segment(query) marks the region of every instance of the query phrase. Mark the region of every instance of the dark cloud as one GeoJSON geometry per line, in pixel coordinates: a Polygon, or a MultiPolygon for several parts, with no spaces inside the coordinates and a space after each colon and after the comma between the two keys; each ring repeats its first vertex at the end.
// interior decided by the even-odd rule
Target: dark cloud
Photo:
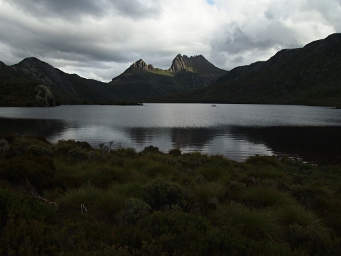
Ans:
{"type": "Polygon", "coordinates": [[[294,48],[300,45],[295,36],[295,32],[291,30],[281,23],[276,21],[272,21],[271,23],[259,27],[255,27],[253,31],[246,31],[242,28],[235,24],[226,25],[227,30],[224,34],[225,36],[216,40],[215,38],[213,41],[213,49],[220,52],[226,52],[232,54],[237,54],[256,49],[261,50],[272,48],[294,48]]]}
{"type": "MultiPolygon", "coordinates": [[[[274,44],[273,40],[271,40],[264,38],[253,38],[245,32],[240,28],[238,27],[234,27],[231,32],[227,32],[226,34],[226,38],[216,44],[215,46],[217,50],[226,52],[231,54],[235,54],[257,48],[258,49],[262,49],[270,47],[272,47],[274,44]]],[[[230,29],[235,26],[230,26],[229,31],[230,29]]]]}
{"type": "Polygon", "coordinates": [[[18,7],[19,8],[37,15],[51,15],[55,16],[60,15],[77,15],[81,14],[98,15],[102,15],[106,9],[105,8],[106,5],[102,5],[108,1],[102,0],[95,0],[97,1],[89,0],[37,0],[5,0],[8,2],[18,7]]]}
{"type": "Polygon", "coordinates": [[[72,60],[86,60],[90,59],[94,61],[102,61],[106,62],[110,61],[119,62],[127,62],[130,60],[129,53],[118,50],[107,49],[103,43],[103,35],[101,32],[95,33],[96,31],[91,32],[83,30],[77,31],[77,27],[65,26],[58,27],[56,24],[53,29],[53,25],[46,23],[45,26],[37,26],[37,24],[30,24],[18,19],[0,16],[0,34],[7,36],[0,37],[0,42],[10,46],[16,56],[21,57],[34,56],[39,57],[52,56],[72,60]]]}
{"type": "Polygon", "coordinates": [[[76,18],[88,15],[93,16],[102,17],[109,14],[114,14],[115,12],[129,17],[138,18],[159,14],[158,1],[154,1],[152,5],[147,3],[149,1],[137,0],[122,1],[118,0],[4,0],[20,9],[27,11],[34,15],[56,17],[61,17],[76,18]]]}
{"type": "Polygon", "coordinates": [[[107,80],[120,73],[134,61],[141,58],[159,67],[168,68],[176,53],[191,55],[202,54],[215,64],[228,70],[236,66],[266,59],[282,48],[295,48],[316,39],[322,38],[336,31],[341,31],[341,0],[298,0],[256,1],[242,0],[218,0],[212,1],[184,0],[22,0],[0,0],[0,60],[12,64],[26,57],[35,56],[67,71],[78,73],[84,76],[107,80]]]}
{"type": "Polygon", "coordinates": [[[160,14],[161,10],[160,9],[160,5],[158,0],[153,0],[152,2],[144,0],[133,0],[125,1],[115,0],[111,0],[113,1],[109,1],[112,7],[113,7],[117,10],[122,14],[135,18],[150,16],[152,16],[160,14]]]}

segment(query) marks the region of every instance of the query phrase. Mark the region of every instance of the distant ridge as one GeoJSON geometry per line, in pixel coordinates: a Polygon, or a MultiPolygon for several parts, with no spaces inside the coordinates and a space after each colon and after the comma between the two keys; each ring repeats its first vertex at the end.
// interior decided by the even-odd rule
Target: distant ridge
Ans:
{"type": "Polygon", "coordinates": [[[68,74],[34,57],[27,58],[11,67],[0,61],[0,106],[47,106],[57,104],[111,104],[133,102],[203,102],[238,103],[320,105],[341,107],[341,33],[335,33],[324,39],[312,42],[301,48],[281,50],[268,60],[240,67],[227,71],[217,68],[202,55],[187,57],[189,56],[178,54],[173,60],[168,70],[157,68],[141,59],[135,62],[121,74],[108,83],[83,78],[75,74],[68,74]]]}
{"type": "Polygon", "coordinates": [[[341,106],[341,34],[337,33],[329,36],[325,39],[315,41],[308,44],[302,48],[281,50],[268,60],[263,62],[257,62],[247,66],[238,67],[225,74],[210,86],[184,97],[183,101],[217,102],[228,103],[254,103],[277,104],[295,104],[318,105],[341,106]]]}
{"type": "Polygon", "coordinates": [[[89,79],[86,79],[74,74],[68,74],[54,67],[53,66],[34,57],[29,57],[12,66],[13,69],[36,81],[50,88],[57,101],[55,102],[62,104],[96,104],[116,101],[115,97],[110,94],[105,83],[89,79]]]}
{"type": "Polygon", "coordinates": [[[148,64],[141,59],[131,65],[126,71],[109,83],[105,83],[90,79],[83,78],[75,74],[68,74],[35,57],[29,57],[12,66],[8,66],[0,61],[0,106],[48,106],[58,104],[127,104],[134,103],[138,101],[147,101],[151,99],[159,99],[174,95],[192,91],[197,88],[201,88],[207,85],[218,77],[217,72],[221,75],[225,72],[216,67],[217,73],[211,73],[213,74],[182,71],[183,72],[173,72],[156,68],[148,64]]]}

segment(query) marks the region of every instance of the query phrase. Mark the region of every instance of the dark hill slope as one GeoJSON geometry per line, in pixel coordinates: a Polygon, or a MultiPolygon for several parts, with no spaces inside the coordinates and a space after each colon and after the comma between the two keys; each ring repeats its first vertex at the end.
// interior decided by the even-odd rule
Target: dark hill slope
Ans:
{"type": "Polygon", "coordinates": [[[20,72],[15,70],[11,67],[4,64],[4,63],[0,62],[0,106],[35,106],[41,104],[35,99],[36,93],[36,88],[38,84],[37,81],[34,80],[20,72]]]}
{"type": "Polygon", "coordinates": [[[341,99],[341,34],[333,34],[325,39],[313,42],[302,48],[297,49],[283,50],[278,53],[267,61],[263,62],[259,62],[246,66],[239,67],[234,69],[219,79],[214,84],[187,97],[191,101],[219,102],[232,103],[252,103],[295,104],[328,105],[340,105],[341,99]]]}
{"type": "Polygon", "coordinates": [[[16,70],[24,74],[28,77],[41,83],[49,87],[59,103],[64,104],[102,104],[111,102],[118,100],[109,90],[106,83],[101,82],[94,80],[83,78],[75,74],[68,74],[36,58],[27,58],[12,67],[16,70]]]}

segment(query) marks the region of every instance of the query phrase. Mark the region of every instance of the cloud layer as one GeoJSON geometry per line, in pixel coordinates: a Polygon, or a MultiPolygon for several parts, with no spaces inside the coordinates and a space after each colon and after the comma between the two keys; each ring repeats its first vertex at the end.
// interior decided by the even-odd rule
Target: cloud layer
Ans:
{"type": "Polygon", "coordinates": [[[36,56],[70,73],[77,73],[85,77],[108,81],[121,72],[134,61],[141,58],[159,67],[169,67],[172,59],[178,53],[190,55],[203,54],[216,65],[226,69],[260,60],[265,60],[280,49],[297,47],[335,32],[341,31],[341,0],[330,0],[326,1],[316,0],[195,0],[95,0],[0,0],[0,59],[9,65],[29,56],[36,56]]]}

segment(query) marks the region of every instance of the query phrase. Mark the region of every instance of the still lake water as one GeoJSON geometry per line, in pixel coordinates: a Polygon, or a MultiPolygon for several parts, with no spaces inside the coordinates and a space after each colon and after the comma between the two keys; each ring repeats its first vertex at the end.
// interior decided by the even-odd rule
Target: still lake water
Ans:
{"type": "Polygon", "coordinates": [[[113,142],[113,147],[130,147],[141,151],[145,146],[153,145],[166,152],[173,148],[178,148],[185,152],[191,152],[196,151],[211,154],[220,154],[238,161],[242,161],[253,155],[288,155],[302,158],[309,161],[341,161],[341,110],[324,107],[292,106],[274,105],[229,105],[219,104],[215,107],[209,104],[144,104],[144,106],[61,106],[50,108],[0,108],[0,134],[17,134],[46,136],[52,143],[62,139],[70,139],[86,141],[95,146],[104,143],[113,142]]]}

